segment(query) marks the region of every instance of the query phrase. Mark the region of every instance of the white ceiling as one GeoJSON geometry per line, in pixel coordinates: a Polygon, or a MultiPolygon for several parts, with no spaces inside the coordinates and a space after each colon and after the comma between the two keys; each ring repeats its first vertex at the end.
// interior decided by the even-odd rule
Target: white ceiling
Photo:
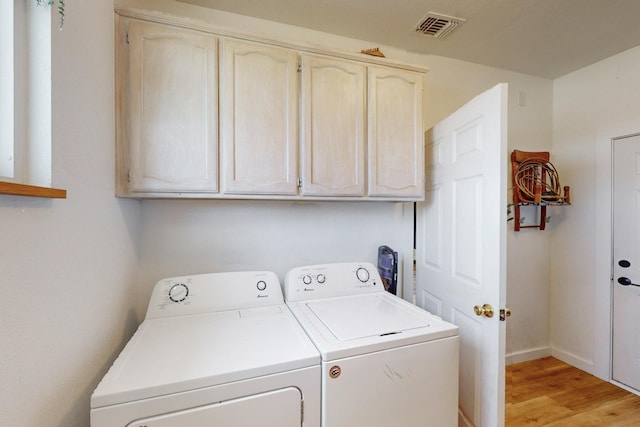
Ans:
{"type": "Polygon", "coordinates": [[[548,78],[555,78],[640,44],[640,0],[178,0],[187,3],[369,41],[410,51],[448,57],[548,78]],[[418,35],[413,31],[416,25],[428,11],[466,19],[466,22],[443,39],[418,35]]]}

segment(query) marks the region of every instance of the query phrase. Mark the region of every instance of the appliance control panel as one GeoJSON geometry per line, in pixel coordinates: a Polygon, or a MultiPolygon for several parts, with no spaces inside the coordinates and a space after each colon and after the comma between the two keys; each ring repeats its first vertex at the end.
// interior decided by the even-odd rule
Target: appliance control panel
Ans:
{"type": "Polygon", "coordinates": [[[215,273],[176,277],[162,279],[155,286],[152,293],[147,311],[146,318],[159,318],[251,308],[282,304],[284,300],[280,283],[275,273],[266,271],[253,271],[249,272],[235,272],[215,273]]]}
{"type": "Polygon", "coordinates": [[[284,290],[286,301],[298,301],[312,299],[351,295],[384,291],[384,287],[377,268],[373,264],[366,262],[353,262],[349,263],[335,263],[298,267],[291,270],[286,274],[284,290]]]}

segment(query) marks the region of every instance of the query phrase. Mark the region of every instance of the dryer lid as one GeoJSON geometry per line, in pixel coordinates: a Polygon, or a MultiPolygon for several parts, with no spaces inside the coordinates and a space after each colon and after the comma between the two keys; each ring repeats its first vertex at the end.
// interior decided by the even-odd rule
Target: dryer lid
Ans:
{"type": "Polygon", "coordinates": [[[121,353],[92,395],[91,406],[95,408],[192,390],[284,372],[319,364],[320,358],[317,351],[287,307],[283,304],[258,308],[164,318],[146,319],[121,353]]]}

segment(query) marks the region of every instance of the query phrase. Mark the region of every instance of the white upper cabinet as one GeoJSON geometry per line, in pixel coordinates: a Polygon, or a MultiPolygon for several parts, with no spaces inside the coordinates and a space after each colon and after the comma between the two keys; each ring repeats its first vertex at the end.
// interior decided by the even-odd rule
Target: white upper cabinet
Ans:
{"type": "Polygon", "coordinates": [[[423,73],[387,67],[370,66],[368,70],[368,192],[369,196],[420,198],[424,197],[424,141],[422,119],[423,83],[423,73]]]}
{"type": "Polygon", "coordinates": [[[223,185],[222,191],[226,194],[255,194],[296,195],[298,187],[298,96],[297,53],[292,50],[226,39],[222,42],[221,69],[221,130],[223,185]]]}
{"type": "Polygon", "coordinates": [[[234,33],[175,17],[169,18],[141,11],[118,9],[116,15],[116,193],[125,197],[344,200],[422,200],[424,196],[424,150],[422,117],[424,69],[371,56],[332,51],[234,33]]]}
{"type": "Polygon", "coordinates": [[[209,193],[218,191],[218,115],[217,38],[206,33],[135,20],[123,20],[118,36],[117,51],[117,105],[119,166],[118,177],[121,182],[117,189],[122,193],[150,192],[163,193],[190,192],[209,193]]]}
{"type": "Polygon", "coordinates": [[[366,66],[360,63],[316,55],[302,55],[301,103],[302,195],[327,196],[365,196],[365,92],[366,66]]]}

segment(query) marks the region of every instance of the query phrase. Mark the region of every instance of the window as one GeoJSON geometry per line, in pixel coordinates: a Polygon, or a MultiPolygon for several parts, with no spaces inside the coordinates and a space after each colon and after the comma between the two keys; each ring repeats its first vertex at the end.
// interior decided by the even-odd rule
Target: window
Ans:
{"type": "Polygon", "coordinates": [[[51,16],[49,7],[38,7],[35,0],[7,0],[0,15],[0,194],[34,195],[48,197],[56,197],[41,191],[36,194],[30,193],[28,186],[51,187],[51,16]]]}
{"type": "Polygon", "coordinates": [[[16,139],[15,132],[15,100],[20,97],[15,97],[15,73],[20,61],[16,59],[16,51],[21,52],[16,47],[19,38],[15,33],[15,21],[19,19],[15,10],[13,0],[2,6],[8,9],[8,13],[0,13],[0,179],[14,180],[19,173],[15,169],[20,162],[15,160],[16,152],[15,143],[16,139]]]}

